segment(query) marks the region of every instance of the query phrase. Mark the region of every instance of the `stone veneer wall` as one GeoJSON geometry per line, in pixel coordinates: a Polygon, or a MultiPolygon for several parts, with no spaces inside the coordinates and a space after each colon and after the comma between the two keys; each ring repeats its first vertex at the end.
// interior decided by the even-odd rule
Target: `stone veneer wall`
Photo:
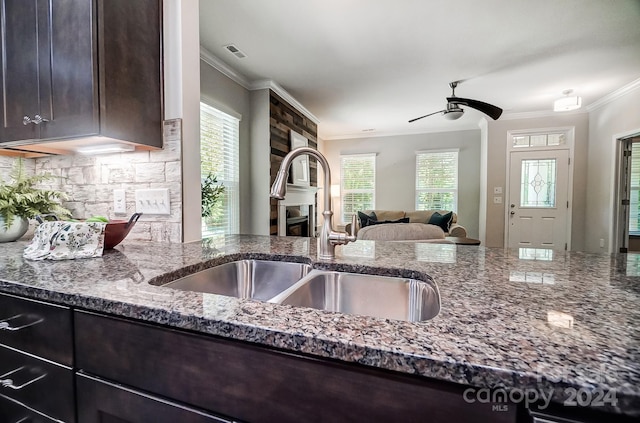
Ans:
{"type": "MultiPolygon", "coordinates": [[[[73,213],[74,218],[87,218],[93,215],[103,215],[113,219],[128,219],[135,211],[135,190],[149,188],[170,188],[171,215],[143,215],[126,239],[151,241],[182,242],[181,147],[180,129],[165,126],[164,150],[144,151],[98,155],[49,156],[35,159],[25,159],[26,169],[40,173],[51,173],[62,178],[44,186],[66,192],[71,200],[64,203],[73,213]],[[127,214],[115,214],[113,210],[113,189],[125,189],[127,214]]],[[[0,177],[6,179],[15,159],[8,157],[0,157],[0,177]]]]}

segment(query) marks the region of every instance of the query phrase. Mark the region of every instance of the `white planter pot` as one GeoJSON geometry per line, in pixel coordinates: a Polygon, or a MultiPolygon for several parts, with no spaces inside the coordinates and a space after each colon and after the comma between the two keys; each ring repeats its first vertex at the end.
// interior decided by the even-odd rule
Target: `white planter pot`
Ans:
{"type": "Polygon", "coordinates": [[[6,229],[4,219],[0,216],[0,243],[5,242],[9,242],[14,241],[22,237],[27,231],[29,227],[28,219],[20,217],[15,217],[11,225],[6,229]]]}

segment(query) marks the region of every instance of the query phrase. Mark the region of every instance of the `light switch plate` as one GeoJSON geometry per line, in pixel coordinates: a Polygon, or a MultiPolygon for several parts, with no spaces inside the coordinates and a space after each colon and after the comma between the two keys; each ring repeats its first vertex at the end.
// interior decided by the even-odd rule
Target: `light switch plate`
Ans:
{"type": "Polygon", "coordinates": [[[502,197],[500,196],[494,196],[493,199],[494,204],[502,204],[502,197]]]}
{"type": "Polygon", "coordinates": [[[168,188],[164,188],[162,189],[139,189],[135,191],[135,196],[136,212],[148,214],[170,215],[170,197],[168,188]]]}
{"type": "Polygon", "coordinates": [[[124,189],[113,189],[113,203],[114,213],[119,214],[126,214],[126,198],[124,189]]]}
{"type": "Polygon", "coordinates": [[[503,191],[502,187],[494,187],[494,194],[502,194],[503,192],[503,191]]]}

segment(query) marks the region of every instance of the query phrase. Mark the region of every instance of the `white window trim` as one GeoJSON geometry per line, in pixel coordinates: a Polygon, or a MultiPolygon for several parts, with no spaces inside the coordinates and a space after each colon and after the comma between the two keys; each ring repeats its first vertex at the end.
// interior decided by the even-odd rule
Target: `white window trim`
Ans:
{"type": "MultiPolygon", "coordinates": [[[[218,175],[218,181],[224,185],[227,189],[231,189],[234,201],[227,206],[226,212],[229,216],[227,218],[227,227],[225,232],[230,234],[239,233],[239,200],[240,196],[239,189],[239,171],[240,161],[238,155],[235,165],[234,174],[236,180],[229,180],[223,176],[218,175]]],[[[201,103],[209,107],[222,114],[227,115],[226,119],[230,118],[237,121],[236,135],[237,135],[235,150],[236,149],[239,156],[239,147],[240,125],[241,115],[235,112],[229,113],[227,107],[221,106],[215,101],[205,96],[201,96],[201,103]]],[[[205,223],[203,218],[202,223],[202,234],[211,235],[214,233],[205,232],[206,228],[205,223]]],[[[198,136],[202,139],[202,133],[198,136]]]]}
{"type": "Polygon", "coordinates": [[[372,193],[372,204],[371,209],[375,209],[376,193],[376,185],[377,157],[378,153],[357,153],[355,154],[340,154],[340,172],[341,170],[340,179],[340,220],[342,224],[352,223],[349,221],[345,221],[344,216],[343,203],[344,193],[372,193]],[[343,187],[342,162],[343,158],[368,158],[370,157],[374,157],[373,182],[374,190],[364,190],[360,189],[356,190],[345,190],[343,187]]]}
{"type": "Polygon", "coordinates": [[[453,211],[457,211],[459,194],[459,176],[460,148],[451,148],[449,149],[437,149],[419,150],[415,151],[415,162],[414,193],[414,199],[415,209],[418,210],[418,198],[420,193],[425,192],[432,192],[436,193],[443,192],[453,192],[454,200],[453,211]],[[420,154],[436,154],[439,153],[457,153],[456,172],[456,189],[442,189],[438,188],[424,189],[418,189],[418,159],[420,154]]]}

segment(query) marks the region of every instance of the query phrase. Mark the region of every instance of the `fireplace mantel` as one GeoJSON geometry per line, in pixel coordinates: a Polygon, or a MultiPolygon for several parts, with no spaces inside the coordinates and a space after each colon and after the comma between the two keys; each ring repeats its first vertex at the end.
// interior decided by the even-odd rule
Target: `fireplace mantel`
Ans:
{"type": "Polygon", "coordinates": [[[309,232],[312,236],[314,234],[316,212],[315,208],[316,200],[316,194],[319,187],[288,184],[285,198],[278,201],[278,236],[286,236],[287,231],[286,226],[286,208],[293,206],[309,206],[309,232]]]}

